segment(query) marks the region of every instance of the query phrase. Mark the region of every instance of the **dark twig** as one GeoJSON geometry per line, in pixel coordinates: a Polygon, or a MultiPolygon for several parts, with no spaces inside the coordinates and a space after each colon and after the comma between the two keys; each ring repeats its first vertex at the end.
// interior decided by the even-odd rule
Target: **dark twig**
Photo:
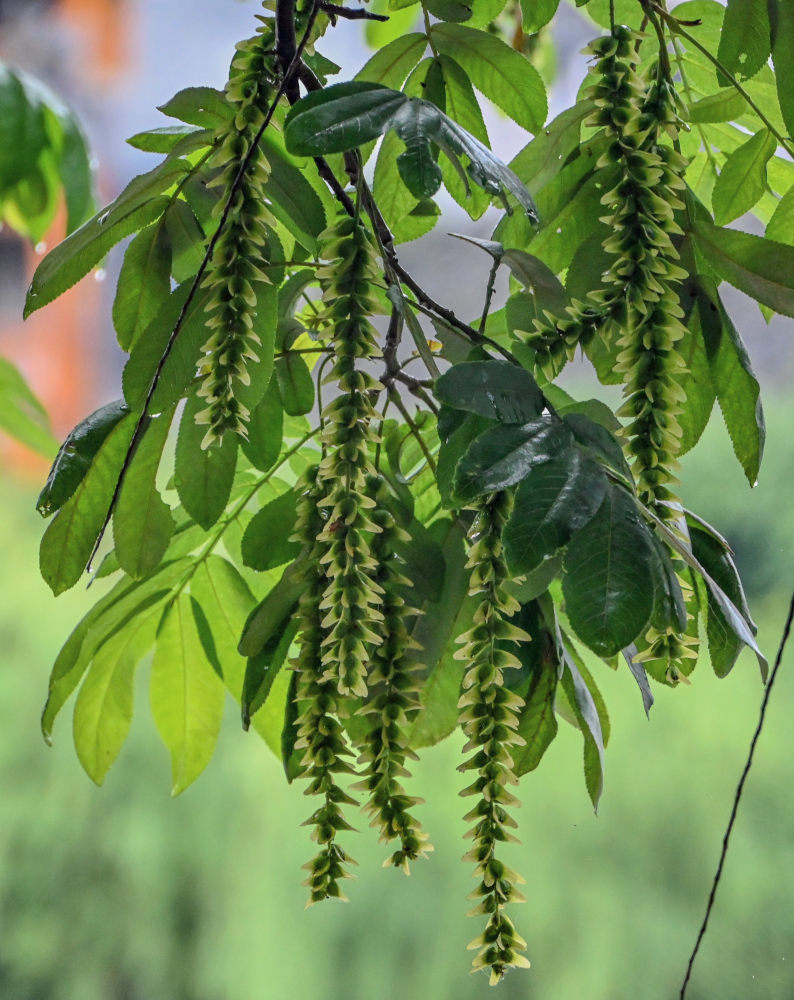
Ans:
{"type": "MultiPolygon", "coordinates": [[[[299,98],[299,85],[298,80],[291,69],[298,56],[298,49],[295,24],[295,0],[277,0],[276,7],[276,23],[275,44],[276,56],[285,86],[284,93],[290,104],[295,103],[299,98]]],[[[318,5],[316,3],[313,10],[315,17],[318,5]]]]}
{"type": "Polygon", "coordinates": [[[318,4],[319,10],[327,14],[333,21],[337,17],[350,20],[370,20],[384,22],[390,20],[388,15],[374,13],[362,8],[346,8],[336,4],[321,0],[318,4]]]}
{"type": "Polygon", "coordinates": [[[723,839],[720,857],[709,895],[705,913],[686,971],[678,1000],[684,1000],[696,958],[705,935],[723,870],[731,837],[744,787],[752,765],[756,748],[765,722],[766,714],[772,690],[781,664],[784,651],[789,638],[794,620],[794,594],[791,601],[781,640],[772,671],[765,689],[761,705],[759,720],[752,738],[747,759],[735,792],[734,800],[728,824],[723,839]]]}
{"type": "Polygon", "coordinates": [[[274,98],[254,139],[234,178],[216,230],[209,241],[199,268],[153,375],[115,486],[107,512],[87,564],[89,570],[100,546],[112,516],[134,453],[141,439],[149,418],[149,410],[163,370],[198,292],[204,276],[210,263],[216,246],[224,230],[237,194],[262,138],[271,121],[280,101],[286,94],[290,80],[297,72],[303,50],[307,43],[317,15],[317,9],[315,4],[310,12],[306,28],[290,65],[284,75],[274,98]]]}
{"type": "Polygon", "coordinates": [[[496,277],[498,272],[501,261],[499,257],[494,256],[490,270],[486,290],[485,300],[478,331],[482,335],[485,329],[495,288],[496,277]]]}

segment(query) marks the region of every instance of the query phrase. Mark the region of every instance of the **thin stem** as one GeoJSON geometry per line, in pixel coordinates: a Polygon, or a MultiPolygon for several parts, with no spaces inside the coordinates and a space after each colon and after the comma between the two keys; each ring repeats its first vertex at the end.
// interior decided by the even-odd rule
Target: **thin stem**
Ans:
{"type": "Polygon", "coordinates": [[[392,389],[389,393],[389,398],[400,412],[406,424],[414,437],[417,441],[434,475],[437,475],[437,466],[434,458],[418,427],[397,392],[392,389]]]}
{"type": "Polygon", "coordinates": [[[233,181],[216,230],[209,241],[199,268],[153,375],[115,486],[107,512],[87,564],[89,570],[100,546],[116,505],[133,456],[146,428],[151,404],[165,365],[171,353],[212,258],[216,246],[222,234],[247,171],[258,150],[259,144],[274,115],[279,102],[286,93],[291,79],[299,68],[301,55],[308,41],[317,13],[317,7],[313,4],[306,29],[292,61],[286,72],[246,155],[242,161],[233,181]]]}
{"type": "Polygon", "coordinates": [[[500,265],[499,257],[494,256],[490,270],[486,290],[485,301],[478,329],[478,334],[483,335],[486,325],[494,292],[497,273],[500,265]]]}

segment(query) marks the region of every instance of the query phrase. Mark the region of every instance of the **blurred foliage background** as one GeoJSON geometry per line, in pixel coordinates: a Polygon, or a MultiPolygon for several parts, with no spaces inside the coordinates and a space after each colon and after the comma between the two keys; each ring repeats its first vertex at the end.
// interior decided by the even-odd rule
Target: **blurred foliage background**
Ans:
{"type": "MultiPolygon", "coordinates": [[[[295,832],[310,808],[299,786],[287,787],[280,765],[253,733],[243,734],[232,703],[218,753],[203,778],[180,799],[170,800],[167,758],[145,709],[147,670],[140,670],[139,708],[131,737],[102,791],[90,785],[70,746],[68,712],[57,727],[55,749],[46,749],[37,729],[50,665],[69,630],[90,601],[78,591],[54,601],[38,575],[36,553],[41,530],[33,486],[12,477],[4,460],[0,475],[3,503],[0,531],[0,993],[3,1000],[231,1000],[312,996],[318,1000],[473,1000],[490,995],[485,977],[469,977],[463,949],[475,931],[459,903],[473,885],[461,862],[464,805],[450,776],[460,748],[456,738],[428,752],[416,769],[415,790],[427,800],[422,816],[437,851],[409,877],[379,868],[385,851],[363,834],[354,852],[367,877],[350,884],[351,905],[322,905],[305,912],[300,866],[312,853],[307,832],[295,832]]],[[[649,722],[630,674],[593,664],[614,722],[600,815],[594,817],[581,779],[580,736],[564,724],[538,772],[522,779],[521,845],[514,848],[517,867],[528,876],[528,904],[517,914],[534,967],[528,975],[508,977],[497,994],[504,1000],[668,1000],[676,995],[700,920],[735,788],[763,694],[754,658],[745,652],[729,678],[719,682],[703,661],[688,688],[658,689],[649,722]]],[[[188,82],[220,83],[233,40],[246,32],[251,4],[194,0],[191,41],[177,61],[168,54],[185,4],[155,0],[30,1],[0,5],[0,49],[75,98],[101,156],[100,187],[117,189],[141,164],[122,158],[120,137],[157,122],[152,106],[188,82]],[[65,51],[48,15],[55,8],[85,14],[104,40],[92,69],[77,49],[65,51]],[[33,15],[9,30],[11,8],[33,15]],[[77,65],[92,75],[79,91],[77,65]]],[[[794,815],[789,707],[794,700],[794,647],[786,657],[741,811],[718,902],[689,994],[690,1000],[784,1000],[794,994],[794,815]]],[[[794,578],[792,570],[794,451],[787,383],[792,370],[791,323],[765,328],[756,310],[737,300],[737,314],[766,388],[768,444],[760,485],[749,491],[718,415],[682,468],[683,498],[723,531],[734,546],[766,654],[774,656],[794,578]]],[[[109,344],[109,289],[77,311],[80,329],[91,326],[97,372],[65,372],[58,356],[51,395],[27,354],[23,365],[60,426],[68,426],[69,405],[86,412],[89,382],[103,402],[117,393],[118,369],[109,344]]],[[[415,271],[431,264],[441,300],[464,293],[446,242],[406,248],[406,260],[415,271]]],[[[575,76],[573,54],[594,31],[570,14],[559,22],[560,67],[575,76]]],[[[53,330],[65,331],[63,318],[43,322],[41,358],[53,359],[53,330]]],[[[571,391],[593,395],[590,376],[571,391]]],[[[3,317],[19,315],[9,291],[3,317]]],[[[6,334],[30,345],[30,329],[6,334]]],[[[445,229],[463,229],[459,215],[445,229]]],[[[478,303],[479,283],[467,286],[478,303]]]]}
{"type": "MultiPolygon", "coordinates": [[[[475,1000],[489,991],[485,977],[468,977],[462,951],[472,934],[459,902],[471,888],[467,866],[460,864],[463,804],[450,777],[459,748],[455,739],[425,753],[415,781],[436,852],[407,879],[395,870],[379,870],[384,851],[362,834],[355,854],[367,877],[350,884],[351,905],[325,904],[305,912],[300,866],[311,853],[308,837],[295,832],[308,809],[300,787],[286,785],[279,763],[253,733],[243,734],[230,702],[225,735],[205,776],[180,799],[170,800],[167,760],[144,708],[137,713],[131,739],[103,789],[94,788],[81,771],[69,743],[68,716],[57,727],[55,749],[45,748],[36,726],[50,663],[89,595],[74,593],[53,602],[37,574],[35,553],[40,528],[31,490],[3,481],[0,647],[4,653],[0,681],[0,992],[4,1000],[225,1000],[313,996],[325,1000],[394,1000],[408,996],[438,1000],[475,1000]]],[[[630,674],[594,664],[614,722],[604,798],[597,819],[592,813],[581,778],[579,735],[565,725],[537,772],[522,779],[521,845],[514,848],[517,866],[528,876],[527,903],[519,916],[534,969],[501,985],[503,1000],[569,1000],[574,997],[646,1000],[674,997],[699,923],[733,794],[763,693],[753,656],[744,653],[729,679],[717,681],[704,661],[688,687],[658,689],[649,722],[630,674]]],[[[690,992],[691,1000],[782,1000],[794,994],[794,816],[789,708],[794,697],[794,651],[789,650],[745,797],[717,906],[690,992]]],[[[735,546],[768,655],[778,643],[791,581],[790,560],[794,515],[787,497],[794,467],[786,398],[768,398],[769,446],[762,483],[750,495],[718,417],[683,467],[685,498],[720,526],[735,546]]],[[[142,670],[139,701],[146,702],[146,670],[142,670]]]]}

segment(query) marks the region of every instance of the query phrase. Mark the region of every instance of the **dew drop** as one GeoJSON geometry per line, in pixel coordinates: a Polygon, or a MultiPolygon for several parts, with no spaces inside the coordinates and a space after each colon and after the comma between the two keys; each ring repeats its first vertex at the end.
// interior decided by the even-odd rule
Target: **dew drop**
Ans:
{"type": "Polygon", "coordinates": [[[556,235],[557,233],[558,235],[562,233],[562,228],[560,227],[558,227],[556,231],[556,235]]]}
{"type": "Polygon", "coordinates": [[[89,161],[89,166],[92,171],[97,171],[99,167],[100,163],[98,156],[92,156],[89,161]]]}
{"type": "Polygon", "coordinates": [[[111,212],[104,212],[98,219],[98,225],[104,225],[107,221],[111,212]]]}
{"type": "Polygon", "coordinates": [[[46,252],[47,248],[47,243],[44,241],[39,241],[35,246],[35,251],[38,255],[42,255],[46,252]]]}
{"type": "Polygon", "coordinates": [[[104,281],[107,276],[107,271],[103,268],[98,268],[94,273],[94,280],[100,283],[104,281]]]}

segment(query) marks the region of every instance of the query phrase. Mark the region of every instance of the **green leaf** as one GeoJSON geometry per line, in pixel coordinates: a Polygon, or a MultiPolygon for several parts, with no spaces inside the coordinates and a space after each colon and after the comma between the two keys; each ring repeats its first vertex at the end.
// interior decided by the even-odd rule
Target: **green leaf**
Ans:
{"type": "Polygon", "coordinates": [[[292,417],[310,412],[314,404],[314,384],[311,373],[301,355],[291,350],[275,360],[275,372],[284,411],[292,417]]]}
{"type": "Polygon", "coordinates": [[[0,64],[0,191],[3,195],[20,181],[36,163],[48,144],[43,104],[38,94],[29,86],[27,76],[12,70],[4,64],[0,64]]]}
{"type": "Polygon", "coordinates": [[[240,441],[242,451],[254,467],[262,471],[267,471],[278,459],[281,452],[283,432],[283,412],[277,379],[272,379],[262,399],[252,411],[248,426],[248,438],[240,441]]]}
{"type": "Polygon", "coordinates": [[[585,783],[595,811],[597,812],[603,787],[605,735],[602,726],[602,714],[599,709],[591,687],[597,692],[583,661],[576,653],[570,641],[561,636],[560,641],[563,663],[561,683],[582,734],[584,743],[584,763],[585,783]]]}
{"type": "MultiPolygon", "coordinates": [[[[452,120],[486,147],[490,147],[489,137],[479,104],[471,83],[464,69],[447,55],[442,55],[431,64],[439,68],[441,80],[443,103],[442,109],[452,120]]],[[[448,156],[441,164],[445,187],[458,204],[474,219],[480,218],[490,205],[491,198],[487,191],[467,184],[455,168],[448,156]]],[[[424,97],[433,99],[428,79],[424,97]]]]}
{"type": "Polygon", "coordinates": [[[464,665],[453,657],[457,647],[454,640],[469,626],[475,603],[468,598],[468,574],[466,570],[466,554],[463,544],[464,530],[458,522],[444,519],[433,524],[433,532],[442,547],[444,562],[444,581],[439,601],[425,600],[411,630],[411,638],[420,646],[412,656],[421,665],[415,676],[421,678],[419,695],[421,709],[410,725],[407,735],[409,745],[415,749],[436,744],[450,734],[457,724],[458,711],[457,706],[464,665]]]}
{"type": "Polygon", "coordinates": [[[229,499],[236,466],[238,439],[236,435],[226,434],[220,442],[203,449],[201,444],[205,434],[205,426],[196,424],[195,415],[207,405],[202,398],[194,396],[190,398],[186,404],[180,423],[175,456],[175,484],[181,501],[185,509],[205,530],[211,528],[222,514],[229,499]]]}
{"type": "Polygon", "coordinates": [[[291,540],[294,530],[297,497],[294,492],[288,491],[265,505],[249,522],[242,539],[242,555],[244,564],[258,571],[274,569],[294,560],[300,551],[299,543],[291,540]]]}
{"type": "Polygon", "coordinates": [[[679,446],[679,455],[685,454],[697,444],[710,418],[716,397],[715,388],[712,380],[704,337],[704,330],[698,310],[694,308],[685,321],[685,333],[675,346],[684,362],[685,369],[677,377],[677,383],[686,396],[686,401],[681,413],[677,417],[682,434],[679,446]]]}
{"type": "Polygon", "coordinates": [[[698,305],[711,377],[735,453],[751,486],[757,483],[765,442],[765,424],[760,398],[760,388],[745,347],[740,336],[719,297],[715,283],[706,277],[701,277],[698,305]]]}
{"type": "Polygon", "coordinates": [[[631,643],[644,631],[650,619],[654,600],[653,568],[654,554],[648,530],[638,516],[631,496],[621,488],[610,485],[600,509],[584,528],[575,535],[569,544],[564,557],[563,593],[570,622],[577,635],[592,650],[602,656],[612,656],[631,643]]]}
{"type": "Polygon", "coordinates": [[[559,7],[560,0],[535,0],[530,4],[522,5],[524,31],[529,34],[537,33],[542,28],[549,23],[559,7]]]}
{"type": "Polygon", "coordinates": [[[162,605],[174,584],[182,579],[190,564],[188,560],[178,559],[162,566],[145,581],[131,581],[125,577],[118,581],[81,620],[61,649],[51,672],[47,701],[41,719],[42,732],[47,744],[51,743],[52,728],[57,715],[76,687],[100,647],[156,604],[162,605]]]}
{"type": "Polygon", "coordinates": [[[106,436],[88,471],[80,481],[70,498],[60,509],[43,536],[40,549],[40,568],[43,577],[56,596],[73,586],[81,577],[107,513],[118,477],[132,436],[135,419],[132,413],[121,418],[106,436]]]}
{"type": "Polygon", "coordinates": [[[58,166],[61,180],[63,185],[67,212],[66,230],[69,235],[89,218],[94,210],[93,183],[93,176],[86,139],[79,123],[71,113],[56,107],[48,108],[58,120],[62,133],[62,141],[58,166]]]}
{"type": "Polygon", "coordinates": [[[234,110],[222,92],[210,87],[189,87],[180,91],[166,103],[157,108],[164,114],[200,128],[223,129],[233,117],[234,110]]]}
{"type": "Polygon", "coordinates": [[[200,638],[206,657],[235,700],[239,703],[242,695],[244,674],[244,661],[238,651],[237,647],[244,624],[256,601],[247,584],[236,567],[226,559],[212,553],[197,568],[190,582],[191,594],[197,603],[193,605],[194,614],[197,606],[203,614],[195,615],[200,638]]]}
{"type": "Polygon", "coordinates": [[[538,191],[559,174],[571,155],[579,149],[583,122],[595,111],[592,101],[584,100],[567,109],[558,116],[520,151],[510,163],[510,167],[524,183],[534,191],[538,191]]]}
{"type": "Polygon", "coordinates": [[[565,290],[557,277],[542,261],[525,251],[511,249],[504,252],[501,259],[509,267],[513,274],[525,287],[533,291],[538,315],[542,315],[542,311],[546,310],[556,315],[562,315],[568,302],[565,290]]]}
{"type": "MultiPolygon", "coordinates": [[[[755,75],[767,62],[771,53],[770,25],[766,0],[728,0],[717,54],[717,58],[727,69],[741,80],[746,80],[755,75]]],[[[721,86],[732,86],[731,80],[718,71],[718,79],[721,86]]]]}
{"type": "Polygon", "coordinates": [[[715,222],[721,226],[734,220],[752,209],[765,192],[767,184],[767,164],[777,148],[777,141],[768,129],[764,128],[751,137],[728,156],[716,181],[712,197],[715,222]]]}
{"type": "Polygon", "coordinates": [[[266,596],[251,612],[243,628],[238,648],[241,655],[248,657],[254,657],[259,655],[273,636],[283,631],[283,625],[292,615],[305,585],[305,558],[301,555],[296,561],[289,565],[279,581],[266,596]]]}
{"type": "Polygon", "coordinates": [[[17,440],[46,458],[50,458],[58,446],[50,430],[49,422],[45,409],[33,393],[15,366],[5,358],[0,357],[0,428],[17,440]]]}
{"type": "Polygon", "coordinates": [[[718,276],[776,312],[794,317],[794,248],[736,230],[721,228],[700,219],[693,224],[692,233],[698,250],[718,276]]]}
{"type": "Polygon", "coordinates": [[[440,53],[448,55],[462,66],[474,86],[518,124],[532,133],[540,132],[546,119],[547,107],[545,88],[538,72],[524,56],[515,51],[495,35],[456,24],[438,23],[431,26],[433,42],[440,53]]]}
{"type": "Polygon", "coordinates": [[[167,207],[170,200],[159,195],[188,170],[187,161],[169,159],[153,170],[134,179],[108,208],[101,211],[54,248],[40,263],[35,273],[27,295],[24,314],[26,318],[35,311],[48,304],[75,284],[100,262],[111,248],[127,236],[155,222],[167,207]]]}
{"type": "Polygon", "coordinates": [[[420,60],[427,46],[427,37],[422,33],[410,33],[401,35],[377,51],[356,75],[355,80],[380,84],[399,91],[409,74],[420,60]]]}
{"type": "Polygon", "coordinates": [[[179,141],[187,136],[194,136],[198,133],[211,138],[211,134],[208,130],[192,125],[173,125],[153,129],[138,133],[125,140],[129,145],[142,151],[165,154],[171,153],[179,141]]]}
{"type": "Polygon", "coordinates": [[[481,434],[472,444],[457,465],[454,481],[454,496],[461,504],[486,494],[512,486],[524,479],[532,468],[559,456],[572,446],[572,434],[562,422],[545,416],[518,426],[498,426],[481,434]]]}
{"type": "Polygon", "coordinates": [[[295,617],[286,622],[284,630],[270,639],[261,652],[247,661],[241,703],[241,714],[243,730],[247,731],[257,713],[265,704],[273,688],[274,682],[285,662],[291,645],[298,631],[299,623],[295,617]]]}
{"type": "Polygon", "coordinates": [[[205,249],[205,235],[191,207],[186,200],[175,199],[164,216],[164,220],[172,254],[171,272],[178,283],[185,282],[196,274],[203,260],[205,249]]]}
{"type": "Polygon", "coordinates": [[[408,99],[405,95],[390,88],[360,80],[331,86],[306,96],[291,109],[285,121],[285,139],[288,150],[293,154],[311,156],[343,152],[377,138],[388,126],[395,113],[408,99]]]}
{"type": "Polygon", "coordinates": [[[135,672],[138,665],[154,645],[162,610],[161,604],[155,604],[141,611],[98,649],[83,682],[75,705],[73,727],[75,748],[81,764],[88,775],[97,785],[101,785],[127,737],[132,721],[135,672]]]}
{"type": "Polygon", "coordinates": [[[296,749],[298,730],[298,674],[294,671],[290,677],[286,695],[280,744],[281,757],[288,783],[290,783],[302,773],[301,761],[303,756],[303,751],[296,749]]]}
{"type": "Polygon", "coordinates": [[[327,222],[325,210],[319,196],[306,178],[305,168],[270,138],[265,135],[261,144],[270,166],[266,190],[272,212],[292,235],[311,252],[317,252],[317,237],[325,230],[327,222]]]}
{"type": "Polygon", "coordinates": [[[555,638],[543,623],[537,609],[537,603],[533,603],[522,607],[511,622],[532,636],[532,642],[517,644],[515,651],[521,663],[520,680],[519,684],[510,677],[509,687],[523,698],[524,702],[519,714],[517,731],[524,741],[524,745],[516,748],[513,753],[514,771],[517,777],[535,769],[556,735],[558,726],[554,710],[560,666],[555,638]]]}
{"type": "Polygon", "coordinates": [[[493,425],[492,421],[476,414],[468,414],[461,424],[452,431],[447,439],[443,440],[439,452],[437,466],[437,483],[442,502],[445,507],[455,507],[453,488],[455,472],[458,463],[474,440],[493,425]]]}
{"type": "Polygon", "coordinates": [[[565,425],[572,433],[578,445],[592,458],[616,472],[631,484],[633,478],[621,446],[613,433],[600,423],[588,416],[586,412],[578,412],[589,409],[591,413],[598,413],[597,408],[591,408],[587,405],[600,402],[594,400],[581,403],[575,403],[570,406],[560,408],[558,412],[562,415],[565,425]]]}
{"type": "Polygon", "coordinates": [[[119,276],[113,307],[113,321],[121,348],[129,352],[143,331],[155,317],[169,296],[171,289],[171,246],[165,221],[161,220],[143,230],[132,240],[126,251],[119,276]]]}
{"type": "Polygon", "coordinates": [[[223,684],[204,653],[192,608],[193,598],[182,591],[166,610],[159,629],[150,682],[150,704],[155,725],[171,756],[172,772],[172,793],[176,795],[183,791],[200,775],[213,755],[221,724],[224,700],[223,684]]]}
{"type": "Polygon", "coordinates": [[[773,33],[772,60],[775,71],[775,80],[781,112],[789,135],[794,135],[794,76],[791,72],[791,54],[794,49],[794,8],[785,0],[771,0],[773,15],[773,33]]]}
{"type": "MultiPolygon", "coordinates": [[[[753,650],[758,660],[763,681],[767,681],[768,661],[761,651],[755,639],[756,629],[746,610],[743,599],[739,602],[744,606],[745,610],[740,610],[730,597],[683,541],[650,511],[646,511],[646,515],[654,524],[657,532],[674,552],[681,556],[688,566],[701,576],[709,593],[709,602],[713,599],[714,605],[720,612],[722,622],[746,645],[753,650]]],[[[724,553],[724,548],[719,546],[724,553]]]]}
{"type": "Polygon", "coordinates": [[[188,297],[190,282],[186,282],[171,293],[155,317],[139,338],[123,371],[122,384],[125,398],[131,409],[142,410],[153,378],[157,375],[158,381],[151,400],[151,407],[155,413],[174,404],[185,395],[195,375],[201,349],[207,338],[205,305],[207,300],[207,291],[201,291],[193,299],[188,309],[180,331],[161,369],[160,362],[188,297]]]}
{"type": "Polygon", "coordinates": [[[132,578],[141,578],[150,574],[159,564],[166,552],[175,526],[169,505],[162,500],[156,485],[156,477],[174,413],[173,408],[150,422],[133,456],[125,476],[113,516],[113,528],[115,551],[121,568],[132,578]]]}
{"type": "Polygon", "coordinates": [[[732,88],[708,95],[694,102],[688,106],[688,118],[691,123],[696,124],[718,123],[738,120],[747,110],[748,106],[743,95],[736,90],[732,88]]]}
{"type": "Polygon", "coordinates": [[[486,361],[467,362],[453,366],[435,382],[434,393],[441,402],[456,409],[474,413],[509,424],[522,424],[540,415],[544,405],[543,396],[534,378],[529,372],[517,365],[507,361],[490,360],[486,361]]]}
{"type": "MultiPolygon", "coordinates": [[[[705,568],[710,576],[731,600],[751,629],[755,632],[739,575],[730,553],[715,539],[690,521],[689,526],[693,554],[705,568]]],[[[712,667],[719,678],[728,675],[745,644],[735,632],[719,603],[709,589],[706,629],[712,667]]]]}
{"type": "Polygon", "coordinates": [[[512,512],[503,532],[506,556],[512,573],[518,575],[531,572],[548,556],[553,554],[566,544],[598,511],[606,494],[607,481],[603,469],[577,449],[572,449],[559,457],[533,468],[518,487],[512,512]]]}
{"type": "Polygon", "coordinates": [[[779,202],[766,228],[765,237],[771,240],[789,245],[794,247],[794,183],[779,202]]]}

